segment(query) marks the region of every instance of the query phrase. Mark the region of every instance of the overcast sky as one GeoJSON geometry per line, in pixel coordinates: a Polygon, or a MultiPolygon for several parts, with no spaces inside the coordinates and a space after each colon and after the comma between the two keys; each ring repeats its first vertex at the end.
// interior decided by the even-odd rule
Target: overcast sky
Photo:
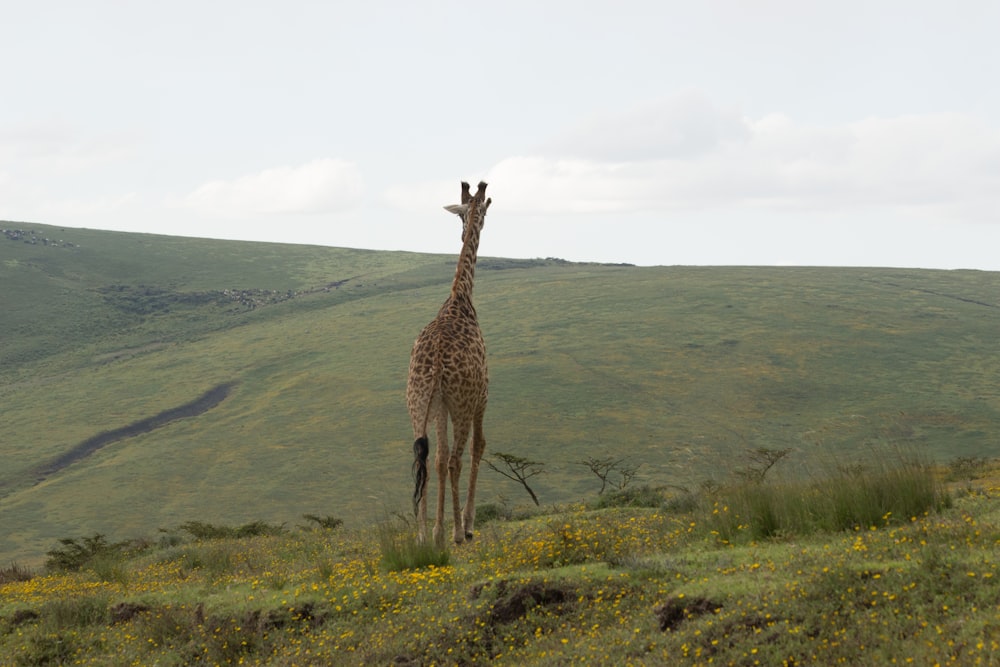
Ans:
{"type": "Polygon", "coordinates": [[[440,207],[458,201],[460,180],[488,180],[493,200],[480,248],[480,255],[657,264],[765,264],[1000,269],[1000,1],[937,1],[667,0],[450,2],[181,0],[97,2],[0,0],[0,219],[92,228],[366,248],[458,253],[461,223],[440,207]]]}

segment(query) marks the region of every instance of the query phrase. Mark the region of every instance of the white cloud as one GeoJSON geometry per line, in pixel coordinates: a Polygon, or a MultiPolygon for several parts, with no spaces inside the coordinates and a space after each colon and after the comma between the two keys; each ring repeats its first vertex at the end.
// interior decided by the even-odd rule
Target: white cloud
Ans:
{"type": "Polygon", "coordinates": [[[487,178],[504,190],[504,209],[526,213],[598,213],[635,211],[716,210],[740,207],[825,212],[864,209],[885,209],[949,219],[1000,221],[1000,131],[967,114],[933,114],[871,119],[835,126],[806,125],[780,114],[740,121],[697,100],[685,100],[683,104],[664,105],[662,118],[648,110],[619,116],[617,129],[610,115],[589,126],[601,135],[589,140],[585,133],[572,133],[550,145],[546,153],[505,158],[491,169],[487,178]],[[611,142],[616,136],[623,139],[621,151],[612,150],[611,142]],[[650,136],[650,150],[643,150],[637,139],[650,136]],[[703,123],[691,117],[700,113],[706,116],[703,123]]]}
{"type": "Polygon", "coordinates": [[[64,199],[40,203],[36,209],[36,216],[42,222],[60,221],[100,220],[104,216],[111,215],[121,212],[136,215],[142,203],[137,193],[126,193],[121,195],[99,196],[83,199],[64,199]]]}
{"type": "Polygon", "coordinates": [[[724,143],[746,139],[749,134],[748,122],[734,109],[724,109],[715,105],[703,94],[697,91],[689,91],[676,96],[622,111],[594,115],[542,147],[542,153],[574,158],[592,159],[611,162],[695,157],[717,149],[724,143]]]}
{"type": "Polygon", "coordinates": [[[97,134],[88,132],[65,122],[53,120],[44,120],[7,125],[0,128],[0,168],[5,164],[10,165],[22,174],[33,179],[50,178],[58,175],[85,172],[109,165],[124,162],[136,154],[137,138],[125,132],[97,134]]]}
{"type": "Polygon", "coordinates": [[[435,212],[446,205],[460,202],[461,192],[460,181],[450,180],[437,180],[400,184],[390,187],[383,194],[384,201],[392,208],[411,213],[426,214],[433,211],[435,212]]]}
{"type": "Polygon", "coordinates": [[[110,213],[124,210],[135,203],[137,197],[128,184],[115,183],[109,175],[135,157],[139,141],[128,132],[103,133],[85,130],[72,124],[57,120],[41,120],[9,124],[0,127],[0,216],[14,220],[60,223],[92,224],[110,213]]]}
{"type": "Polygon", "coordinates": [[[328,158],[314,160],[299,166],[285,166],[268,169],[227,181],[219,180],[203,184],[181,200],[181,204],[207,216],[228,218],[252,216],[259,214],[309,214],[339,212],[354,208],[361,203],[364,188],[360,171],[353,162],[328,158]]]}

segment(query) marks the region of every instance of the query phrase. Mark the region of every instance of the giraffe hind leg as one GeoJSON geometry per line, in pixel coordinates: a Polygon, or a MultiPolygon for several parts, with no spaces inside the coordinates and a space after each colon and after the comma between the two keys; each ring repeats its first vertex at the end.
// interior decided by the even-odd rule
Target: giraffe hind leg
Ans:
{"type": "Polygon", "coordinates": [[[426,435],[416,439],[414,443],[414,455],[413,472],[415,483],[413,499],[413,506],[418,532],[418,541],[423,544],[426,540],[427,506],[427,486],[428,476],[427,461],[429,450],[429,442],[426,435]]]}
{"type": "Polygon", "coordinates": [[[435,459],[435,466],[437,471],[438,483],[437,503],[433,535],[436,548],[444,549],[444,512],[446,488],[448,481],[449,472],[448,465],[450,453],[448,442],[447,413],[442,410],[437,416],[436,420],[438,438],[435,459]]]}
{"type": "Polygon", "coordinates": [[[426,496],[426,486],[428,478],[427,461],[429,453],[429,438],[425,435],[416,439],[413,446],[414,452],[413,474],[415,482],[415,488],[413,496],[414,515],[419,517],[419,507],[420,501],[426,496]]]}

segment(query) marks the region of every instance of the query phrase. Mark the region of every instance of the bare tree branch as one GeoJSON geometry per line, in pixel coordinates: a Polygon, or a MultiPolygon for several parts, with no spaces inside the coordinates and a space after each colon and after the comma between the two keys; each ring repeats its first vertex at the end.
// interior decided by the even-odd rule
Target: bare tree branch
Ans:
{"type": "Polygon", "coordinates": [[[748,450],[746,455],[750,462],[746,469],[737,473],[738,475],[751,482],[759,483],[763,482],[765,476],[769,470],[792,451],[791,448],[779,449],[774,449],[763,447],[748,450]]]}
{"type": "Polygon", "coordinates": [[[620,491],[625,489],[635,478],[641,464],[627,464],[627,457],[618,459],[608,456],[606,457],[590,457],[576,463],[587,468],[601,480],[601,487],[598,494],[603,494],[609,484],[613,485],[620,491]]]}
{"type": "Polygon", "coordinates": [[[493,452],[493,456],[505,467],[500,467],[489,458],[485,459],[488,466],[493,470],[508,478],[521,484],[529,494],[537,507],[540,503],[536,495],[528,484],[527,479],[543,472],[542,468],[545,464],[514,455],[497,452],[493,452]]]}

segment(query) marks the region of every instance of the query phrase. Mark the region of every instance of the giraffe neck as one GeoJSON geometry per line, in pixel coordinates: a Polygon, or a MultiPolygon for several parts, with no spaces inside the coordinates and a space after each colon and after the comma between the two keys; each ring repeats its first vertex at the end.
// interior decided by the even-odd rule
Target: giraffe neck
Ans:
{"type": "Polygon", "coordinates": [[[459,257],[451,293],[452,298],[463,297],[471,302],[473,288],[475,268],[477,258],[479,239],[479,233],[471,224],[459,257]]]}

